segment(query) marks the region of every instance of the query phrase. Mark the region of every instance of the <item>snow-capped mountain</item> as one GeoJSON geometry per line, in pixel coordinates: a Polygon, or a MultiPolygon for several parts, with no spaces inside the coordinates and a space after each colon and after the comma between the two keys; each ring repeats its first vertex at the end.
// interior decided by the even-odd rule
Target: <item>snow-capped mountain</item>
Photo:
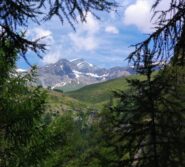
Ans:
{"type": "Polygon", "coordinates": [[[100,68],[94,65],[89,63],[83,59],[78,59],[70,60],[62,59],[60,60],[54,64],[50,64],[45,66],[38,69],[39,81],[39,85],[40,83],[43,87],[47,87],[49,86],[53,89],[59,87],[63,87],[67,85],[76,85],[83,86],[95,83],[97,83],[105,81],[116,78],[130,75],[129,68],[119,67],[115,67],[110,69],[100,68]]]}

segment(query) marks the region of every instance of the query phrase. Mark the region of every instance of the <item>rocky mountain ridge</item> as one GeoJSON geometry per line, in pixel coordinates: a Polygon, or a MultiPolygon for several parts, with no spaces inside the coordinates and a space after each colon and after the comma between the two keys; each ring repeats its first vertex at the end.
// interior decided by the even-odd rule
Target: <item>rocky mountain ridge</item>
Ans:
{"type": "Polygon", "coordinates": [[[83,59],[76,59],[70,60],[64,59],[60,59],[60,60],[53,64],[49,64],[38,68],[38,84],[43,86],[44,87],[51,87],[52,89],[66,87],[64,86],[70,85],[82,87],[83,86],[101,82],[121,77],[125,77],[129,75],[133,72],[132,68],[126,67],[115,67],[108,69],[104,68],[100,68],[93,64],[89,63],[83,59]]]}

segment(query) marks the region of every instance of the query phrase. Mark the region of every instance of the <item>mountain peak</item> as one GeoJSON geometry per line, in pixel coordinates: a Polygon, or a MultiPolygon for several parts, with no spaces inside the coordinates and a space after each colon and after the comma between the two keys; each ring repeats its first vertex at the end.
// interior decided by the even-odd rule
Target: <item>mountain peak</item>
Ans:
{"type": "Polygon", "coordinates": [[[76,58],[78,59],[69,60],[65,59],[61,59],[57,62],[54,64],[50,64],[49,66],[45,66],[41,68],[39,68],[39,73],[38,71],[40,83],[45,86],[45,87],[50,86],[53,88],[60,86],[61,87],[69,85],[78,85],[83,86],[101,82],[116,78],[125,76],[129,75],[129,72],[124,68],[123,67],[110,69],[99,68],[96,66],[87,62],[87,61],[81,58],[76,58]]]}
{"type": "Polygon", "coordinates": [[[82,58],[76,58],[69,61],[73,63],[78,62],[82,62],[86,61],[82,58]]]}
{"type": "Polygon", "coordinates": [[[55,64],[60,64],[66,63],[70,62],[66,59],[62,59],[58,60],[55,64]]]}

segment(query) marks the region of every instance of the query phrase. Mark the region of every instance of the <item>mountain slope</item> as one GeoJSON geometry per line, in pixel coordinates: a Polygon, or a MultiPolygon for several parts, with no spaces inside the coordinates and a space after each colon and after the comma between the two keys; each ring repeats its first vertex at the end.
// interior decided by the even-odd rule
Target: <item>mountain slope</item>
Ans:
{"type": "Polygon", "coordinates": [[[76,99],[83,102],[90,104],[95,104],[107,102],[111,98],[112,94],[113,91],[120,90],[124,90],[128,89],[129,86],[126,79],[137,78],[143,79],[142,78],[142,77],[138,75],[134,75],[126,78],[120,78],[104,82],[96,84],[86,86],[78,90],[70,92],[64,93],[68,96],[76,99]]]}
{"type": "Polygon", "coordinates": [[[68,111],[81,111],[85,109],[86,107],[87,109],[87,105],[82,102],[78,101],[78,100],[67,96],[62,93],[50,90],[47,90],[47,93],[48,95],[46,103],[47,107],[46,107],[48,112],[56,113],[57,114],[61,114],[68,111]]]}

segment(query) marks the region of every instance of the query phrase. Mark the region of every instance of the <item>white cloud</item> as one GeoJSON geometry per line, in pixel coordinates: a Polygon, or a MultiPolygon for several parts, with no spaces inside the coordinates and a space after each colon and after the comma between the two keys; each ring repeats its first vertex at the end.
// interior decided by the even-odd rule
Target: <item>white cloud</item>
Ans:
{"type": "Polygon", "coordinates": [[[75,46],[76,47],[80,50],[84,50],[88,51],[96,49],[98,45],[98,42],[94,36],[81,36],[78,34],[70,33],[69,36],[71,40],[75,46]]]}
{"type": "Polygon", "coordinates": [[[150,32],[151,30],[151,25],[150,21],[151,13],[150,14],[151,8],[151,0],[137,0],[135,4],[129,5],[125,11],[124,18],[124,24],[127,25],[136,25],[139,29],[140,31],[145,32],[150,32]]]}
{"type": "MultiPolygon", "coordinates": [[[[135,0],[137,1],[133,4],[130,4],[126,9],[124,13],[124,18],[123,20],[125,25],[133,25],[137,26],[140,31],[145,33],[149,33],[153,31],[152,30],[154,26],[151,21],[152,15],[151,9],[153,4],[154,4],[155,0],[135,0]]],[[[157,10],[164,10],[168,8],[171,0],[164,0],[158,5],[157,10]]]]}
{"type": "Polygon", "coordinates": [[[86,22],[79,25],[78,26],[77,31],[73,33],[69,33],[68,35],[73,44],[76,49],[81,50],[86,50],[88,51],[96,49],[98,47],[99,41],[97,37],[98,36],[96,36],[100,29],[100,24],[96,18],[90,13],[87,14],[86,22]]]}
{"type": "Polygon", "coordinates": [[[27,35],[33,39],[31,40],[41,39],[41,43],[42,42],[48,45],[52,45],[54,42],[54,40],[53,35],[51,31],[43,28],[41,27],[38,27],[34,28],[30,30],[28,30],[27,35]]]}
{"type": "Polygon", "coordinates": [[[81,29],[84,31],[85,31],[90,34],[93,34],[99,31],[100,27],[100,24],[96,18],[90,13],[88,13],[86,18],[86,22],[84,24],[83,22],[80,28],[81,29]]]}
{"type": "Polygon", "coordinates": [[[105,32],[114,34],[118,34],[119,32],[119,30],[114,26],[108,26],[105,28],[105,32]]]}
{"type": "Polygon", "coordinates": [[[61,55],[58,50],[57,52],[50,51],[47,55],[44,56],[42,62],[45,64],[51,64],[56,63],[61,57],[61,55]]]}

